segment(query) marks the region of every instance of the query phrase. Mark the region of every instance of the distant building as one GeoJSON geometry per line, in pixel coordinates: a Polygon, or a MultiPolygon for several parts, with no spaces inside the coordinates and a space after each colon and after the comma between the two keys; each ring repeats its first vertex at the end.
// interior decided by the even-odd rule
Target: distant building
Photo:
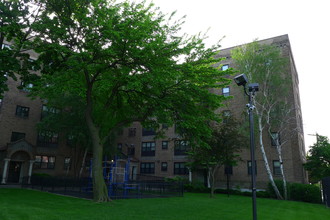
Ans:
{"type": "MultiPolygon", "coordinates": [[[[35,173],[59,176],[77,176],[81,169],[84,175],[88,175],[89,158],[83,164],[84,150],[77,147],[70,146],[66,136],[49,131],[38,132],[35,125],[48,113],[55,113],[41,100],[32,100],[27,97],[29,85],[25,85],[25,89],[20,90],[16,87],[24,82],[8,79],[9,90],[0,101],[0,162],[1,184],[20,183],[23,177],[28,177],[35,173]]],[[[166,138],[156,139],[154,130],[144,128],[138,123],[133,123],[130,127],[123,129],[118,136],[116,145],[124,158],[130,158],[130,179],[136,179],[137,175],[168,177],[180,176],[188,179],[207,184],[207,170],[189,170],[185,164],[188,160],[186,153],[190,146],[188,141],[180,138],[175,132],[175,128],[163,126],[166,138]]],[[[289,182],[307,183],[307,176],[302,166],[305,161],[305,150],[303,133],[297,132],[283,148],[283,158],[286,177],[289,182]]],[[[302,129],[302,119],[298,85],[299,81],[293,58],[288,35],[284,35],[260,41],[260,43],[273,44],[281,48],[283,55],[288,57],[290,61],[290,70],[287,74],[292,77],[291,102],[295,106],[296,126],[302,129]]],[[[227,167],[226,171],[230,177],[230,187],[235,188],[250,188],[251,176],[251,165],[249,147],[249,142],[240,154],[242,159],[236,167],[227,167]]],[[[230,101],[228,108],[219,109],[218,111],[236,115],[244,111],[247,100],[243,95],[242,89],[233,84],[221,90],[211,91],[221,95],[232,95],[236,97],[230,101]]],[[[278,177],[279,162],[270,138],[265,133],[266,149],[270,165],[275,178],[278,177]]],[[[268,180],[258,145],[256,149],[257,175],[257,187],[265,188],[268,180]]],[[[229,48],[221,51],[217,56],[228,58],[223,61],[223,68],[233,67],[230,51],[234,48],[229,48]]],[[[226,183],[225,167],[219,170],[216,187],[224,187],[226,183]]]]}

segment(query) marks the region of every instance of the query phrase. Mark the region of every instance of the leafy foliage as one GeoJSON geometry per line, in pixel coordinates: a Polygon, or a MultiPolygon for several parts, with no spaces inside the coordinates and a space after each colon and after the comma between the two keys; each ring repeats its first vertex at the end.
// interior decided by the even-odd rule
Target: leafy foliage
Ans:
{"type": "MultiPolygon", "coordinates": [[[[314,203],[321,203],[322,199],[321,198],[321,194],[320,187],[317,185],[306,184],[296,183],[288,183],[288,199],[291,200],[296,201],[300,201],[314,203]]],[[[275,198],[277,197],[271,184],[269,184],[268,187],[267,192],[269,193],[269,197],[271,198],[275,198]]],[[[284,193],[282,181],[278,180],[274,180],[281,193],[284,193]]]]}
{"type": "Polygon", "coordinates": [[[330,175],[330,145],[329,140],[327,137],[323,136],[317,134],[317,142],[312,146],[308,152],[307,161],[304,165],[304,167],[309,173],[310,181],[313,182],[317,182],[324,178],[325,177],[329,177],[330,175]]]}
{"type": "Polygon", "coordinates": [[[34,44],[39,56],[38,62],[43,63],[42,74],[34,89],[33,94],[45,99],[57,97],[75,97],[75,101],[66,103],[65,109],[80,109],[84,116],[93,146],[93,166],[94,200],[99,201],[107,201],[107,192],[102,175],[102,157],[105,143],[115,134],[117,129],[126,126],[135,121],[139,121],[148,127],[156,127],[160,124],[165,123],[170,126],[176,124],[181,131],[183,136],[193,137],[193,143],[203,142],[202,136],[211,136],[211,130],[207,121],[220,119],[213,111],[220,107],[223,97],[210,93],[208,89],[223,87],[230,82],[222,76],[229,74],[231,70],[223,71],[211,66],[219,60],[212,57],[219,48],[218,44],[206,50],[201,36],[188,38],[176,36],[182,22],[173,22],[152,5],[141,3],[116,2],[103,0],[74,0],[70,1],[62,0],[40,0],[44,9],[40,17],[40,21],[33,26],[35,33],[34,44]]]}
{"type": "Polygon", "coordinates": [[[30,59],[30,55],[26,52],[31,52],[32,47],[31,43],[32,31],[31,25],[38,19],[38,11],[33,9],[30,3],[34,2],[33,0],[29,1],[25,0],[2,0],[0,3],[0,75],[0,99],[5,91],[9,90],[8,89],[6,82],[9,76],[15,80],[17,80],[18,74],[24,81],[28,81],[28,77],[31,70],[37,70],[38,66],[35,61],[30,59]]]}
{"type": "Polygon", "coordinates": [[[241,133],[239,123],[231,116],[226,119],[226,123],[223,123],[215,125],[213,127],[212,135],[207,141],[208,146],[203,148],[199,147],[193,148],[190,154],[194,160],[197,166],[202,165],[206,166],[225,165],[235,165],[239,158],[238,153],[242,147],[246,144],[247,140],[246,136],[241,133]]]}
{"type": "Polygon", "coordinates": [[[192,167],[202,168],[206,168],[210,171],[212,183],[211,184],[211,196],[213,195],[214,189],[214,182],[217,170],[224,165],[229,166],[235,166],[240,159],[238,153],[241,149],[247,142],[247,138],[240,130],[240,125],[232,116],[228,116],[223,124],[214,124],[212,128],[212,136],[206,140],[207,146],[203,147],[198,146],[193,148],[189,153],[190,156],[193,160],[192,167]]]}
{"type": "Polygon", "coordinates": [[[246,74],[250,82],[255,82],[259,83],[260,88],[255,98],[258,110],[262,113],[264,123],[266,124],[268,120],[267,117],[271,119],[270,124],[275,127],[279,125],[281,118],[277,116],[285,111],[286,106],[289,105],[289,108],[292,108],[287,102],[286,96],[290,88],[291,78],[287,72],[289,71],[288,62],[288,58],[283,56],[279,48],[274,45],[260,44],[258,42],[254,42],[237,48],[232,51],[232,56],[239,72],[246,74]],[[284,95],[279,95],[279,91],[284,95]]]}

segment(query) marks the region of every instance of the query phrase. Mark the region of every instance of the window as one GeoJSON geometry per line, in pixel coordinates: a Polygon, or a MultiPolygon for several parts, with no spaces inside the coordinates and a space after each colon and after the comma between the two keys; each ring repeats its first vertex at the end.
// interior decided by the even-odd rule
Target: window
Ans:
{"type": "MultiPolygon", "coordinates": [[[[252,175],[252,165],[251,161],[249,161],[247,162],[248,170],[248,175],[252,175]]],[[[255,160],[255,174],[257,174],[257,164],[255,160]]]]}
{"type": "Polygon", "coordinates": [[[71,164],[71,158],[69,157],[65,157],[64,160],[64,170],[70,170],[71,164]]]}
{"type": "Polygon", "coordinates": [[[41,168],[42,158],[42,156],[35,156],[34,168],[37,168],[35,169],[41,168]]]}
{"type": "Polygon", "coordinates": [[[1,47],[1,49],[7,49],[11,50],[12,49],[10,45],[8,44],[2,44],[1,47]]]}
{"type": "Polygon", "coordinates": [[[233,174],[233,166],[229,165],[226,165],[224,169],[225,174],[228,175],[226,174],[231,175],[233,174]]]}
{"type": "Polygon", "coordinates": [[[59,109],[52,107],[48,107],[47,105],[43,105],[42,107],[41,118],[42,119],[52,114],[57,114],[61,111],[59,109]]]}
{"type": "Polygon", "coordinates": [[[23,80],[21,83],[21,90],[26,92],[30,92],[33,87],[33,84],[31,83],[25,83],[23,80]]]}
{"type": "Polygon", "coordinates": [[[136,128],[129,128],[128,132],[128,136],[131,137],[135,137],[136,135],[136,128]]]}
{"type": "Polygon", "coordinates": [[[155,170],[155,163],[151,162],[149,163],[141,163],[140,169],[140,173],[143,174],[154,174],[155,170]]]}
{"type": "Polygon", "coordinates": [[[221,70],[223,71],[228,69],[229,68],[229,64],[224,64],[223,66],[222,64],[221,70]]]}
{"type": "Polygon", "coordinates": [[[280,136],[278,132],[271,132],[271,145],[274,146],[279,146],[281,144],[280,140],[280,136]]]}
{"type": "Polygon", "coordinates": [[[134,156],[135,154],[135,148],[134,144],[131,144],[129,148],[128,146],[127,152],[128,156],[134,156]]]}
{"type": "Polygon", "coordinates": [[[168,163],[166,162],[162,162],[161,165],[161,171],[167,171],[168,165],[168,163]]]}
{"type": "Polygon", "coordinates": [[[25,133],[16,132],[12,132],[11,138],[11,142],[14,142],[22,139],[25,138],[25,133]]]}
{"type": "Polygon", "coordinates": [[[66,137],[66,144],[69,146],[74,146],[76,142],[76,139],[74,135],[70,134],[69,133],[66,137]]]}
{"type": "Polygon", "coordinates": [[[226,88],[222,88],[222,92],[223,96],[228,97],[230,94],[230,88],[228,87],[224,87],[226,88]]]}
{"type": "Polygon", "coordinates": [[[156,133],[153,128],[143,128],[142,131],[142,136],[149,136],[157,134],[156,133]]]}
{"type": "Polygon", "coordinates": [[[28,118],[29,114],[29,107],[25,107],[23,106],[17,105],[16,110],[16,116],[23,118],[28,118]]]}
{"type": "Polygon", "coordinates": [[[155,142],[142,142],[142,147],[141,156],[155,156],[155,142]]]}
{"type": "Polygon", "coordinates": [[[273,163],[273,174],[276,175],[281,175],[280,162],[278,160],[274,160],[273,163]]]}
{"type": "Polygon", "coordinates": [[[40,147],[57,147],[58,145],[58,134],[56,132],[48,131],[40,131],[38,135],[37,144],[40,147]]]}
{"type": "Polygon", "coordinates": [[[223,116],[223,123],[228,123],[229,119],[231,115],[231,111],[229,110],[224,110],[222,114],[223,116]]]}
{"type": "Polygon", "coordinates": [[[189,173],[188,169],[186,167],[184,162],[175,162],[174,165],[174,174],[184,175],[189,173]]]}
{"type": "Polygon", "coordinates": [[[37,169],[54,169],[55,167],[55,157],[53,156],[36,156],[35,159],[34,167],[37,169]]]}
{"type": "Polygon", "coordinates": [[[186,154],[189,149],[189,143],[188,141],[180,140],[179,141],[175,141],[174,155],[186,155],[186,154]]]}
{"type": "Polygon", "coordinates": [[[162,148],[163,150],[167,150],[168,148],[168,141],[162,141],[162,148]]]}

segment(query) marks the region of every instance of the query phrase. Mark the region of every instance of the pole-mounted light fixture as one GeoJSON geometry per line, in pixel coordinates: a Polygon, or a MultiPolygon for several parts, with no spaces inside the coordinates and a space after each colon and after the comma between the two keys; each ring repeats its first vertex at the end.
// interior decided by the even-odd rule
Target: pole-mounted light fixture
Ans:
{"type": "Polygon", "coordinates": [[[251,163],[251,167],[252,195],[253,216],[253,220],[257,220],[256,198],[256,172],[255,167],[256,169],[255,158],[255,150],[254,129],[253,110],[255,107],[253,104],[253,100],[255,93],[255,92],[259,91],[259,84],[257,83],[252,83],[247,86],[248,80],[245,74],[240,74],[234,78],[235,83],[239,86],[243,86],[244,88],[244,92],[249,98],[249,102],[246,106],[248,107],[249,118],[250,128],[250,145],[251,163]],[[247,91],[248,88],[248,93],[247,91]]]}
{"type": "Polygon", "coordinates": [[[242,86],[241,85],[245,86],[248,81],[248,80],[245,74],[241,74],[237,76],[234,78],[234,80],[238,86],[242,86]]]}

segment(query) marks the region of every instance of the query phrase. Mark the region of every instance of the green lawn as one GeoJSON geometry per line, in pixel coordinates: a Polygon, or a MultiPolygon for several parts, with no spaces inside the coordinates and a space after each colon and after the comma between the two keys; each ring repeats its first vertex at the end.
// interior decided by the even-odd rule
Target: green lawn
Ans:
{"type": "MultiPolygon", "coordinates": [[[[14,189],[0,188],[0,220],[22,220],[27,219],[32,220],[73,219],[81,220],[104,219],[102,220],[112,219],[116,220],[123,219],[137,220],[141,219],[146,220],[150,219],[155,220],[161,219],[168,220],[182,220],[187,219],[191,220],[196,219],[200,220],[205,219],[210,220],[214,219],[221,220],[247,220],[252,219],[251,203],[251,198],[247,197],[237,196],[216,195],[216,198],[212,199],[206,194],[198,194],[186,193],[183,197],[148,199],[138,199],[116,200],[110,203],[93,203],[92,201],[56,195],[44,192],[22,189],[14,189]]],[[[330,210],[323,205],[288,201],[281,201],[258,198],[257,203],[258,219],[261,220],[321,220],[330,219],[330,210]]]]}

